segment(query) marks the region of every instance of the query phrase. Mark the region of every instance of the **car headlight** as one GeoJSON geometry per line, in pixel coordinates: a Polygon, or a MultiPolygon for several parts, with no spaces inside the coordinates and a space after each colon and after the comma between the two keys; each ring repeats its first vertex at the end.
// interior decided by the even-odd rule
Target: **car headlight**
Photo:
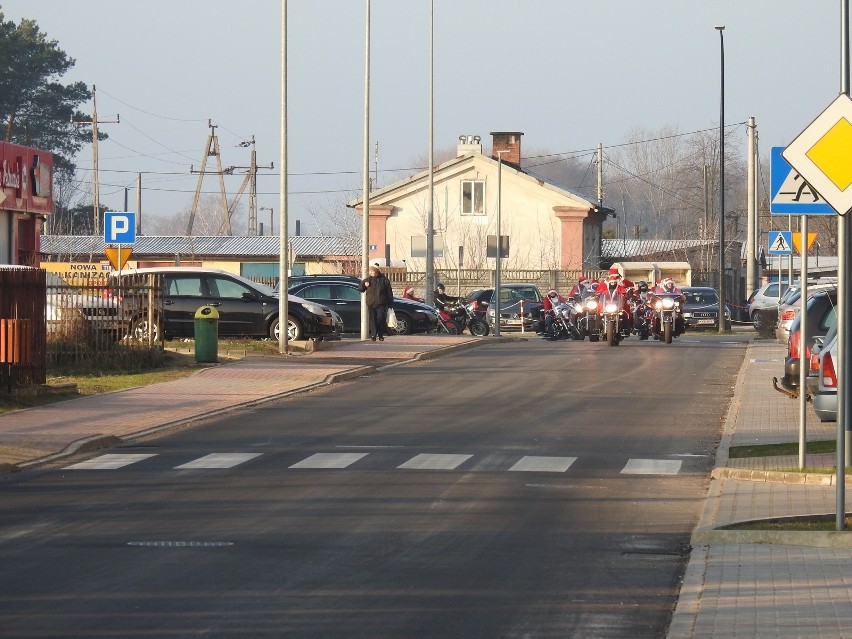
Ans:
{"type": "Polygon", "coordinates": [[[690,312],[684,312],[683,315],[684,318],[690,318],[692,317],[692,313],[690,312]]]}
{"type": "Polygon", "coordinates": [[[324,317],[326,316],[325,308],[321,305],[316,303],[306,301],[302,303],[303,308],[312,314],[324,317]]]}
{"type": "Polygon", "coordinates": [[[616,303],[612,302],[608,302],[605,306],[605,312],[610,313],[614,313],[618,311],[618,306],[616,303]]]}

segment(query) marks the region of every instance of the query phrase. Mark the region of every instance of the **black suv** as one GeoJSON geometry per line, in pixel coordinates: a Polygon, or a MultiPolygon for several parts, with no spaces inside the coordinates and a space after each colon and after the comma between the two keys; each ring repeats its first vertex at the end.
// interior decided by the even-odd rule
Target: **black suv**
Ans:
{"type": "MultiPolygon", "coordinates": [[[[202,306],[212,306],[219,312],[218,335],[223,336],[245,336],[279,338],[279,301],[277,293],[270,287],[222,270],[198,267],[153,267],[128,270],[113,274],[110,279],[111,289],[120,298],[125,313],[131,315],[131,336],[138,339],[147,338],[149,332],[148,317],[147,289],[152,286],[155,293],[153,334],[155,339],[194,336],[195,312],[202,306]]],[[[288,299],[288,340],[339,338],[342,325],[340,318],[327,307],[290,295],[288,299]]]]}

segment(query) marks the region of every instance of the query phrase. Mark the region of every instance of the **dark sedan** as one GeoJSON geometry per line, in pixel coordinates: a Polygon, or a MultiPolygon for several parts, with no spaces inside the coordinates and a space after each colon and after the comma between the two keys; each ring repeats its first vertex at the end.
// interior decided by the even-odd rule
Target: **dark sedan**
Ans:
{"type": "MultiPolygon", "coordinates": [[[[501,283],[500,290],[500,330],[528,330],[535,331],[538,327],[540,312],[543,302],[543,297],[536,284],[524,283],[501,283]]],[[[494,293],[493,289],[486,289],[492,293],[481,297],[487,301],[486,317],[493,330],[495,323],[494,293]]]]}
{"type": "MultiPolygon", "coordinates": [[[[194,333],[195,313],[202,306],[213,306],[219,314],[217,331],[219,336],[252,336],[279,339],[279,300],[276,292],[269,287],[222,270],[198,267],[150,267],[138,269],[129,269],[110,277],[110,287],[120,296],[123,311],[131,322],[131,335],[137,339],[145,339],[151,333],[156,341],[162,336],[169,338],[192,337],[194,333]],[[151,285],[156,289],[153,327],[148,325],[148,304],[146,292],[151,285]]],[[[288,316],[287,321],[288,339],[339,339],[339,329],[336,318],[329,308],[292,296],[288,297],[288,316]]]]}
{"type": "MultiPolygon", "coordinates": [[[[356,282],[336,279],[301,282],[289,287],[289,293],[328,307],[337,312],[343,318],[344,332],[357,333],[361,331],[361,301],[362,295],[356,282]]],[[[396,333],[403,334],[433,332],[437,330],[438,321],[437,313],[433,307],[411,300],[394,297],[393,306],[398,322],[396,333]]]]}
{"type": "MultiPolygon", "coordinates": [[[[719,329],[718,313],[719,309],[719,299],[717,291],[710,287],[686,287],[681,290],[685,297],[685,301],[682,310],[684,320],[689,330],[719,329]]],[[[724,330],[730,330],[731,326],[730,310],[725,306],[725,317],[724,330]]]]}

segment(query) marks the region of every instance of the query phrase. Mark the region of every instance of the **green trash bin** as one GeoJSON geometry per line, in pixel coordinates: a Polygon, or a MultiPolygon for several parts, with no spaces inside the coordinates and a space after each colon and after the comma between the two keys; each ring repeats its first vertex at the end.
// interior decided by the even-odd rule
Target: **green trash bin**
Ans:
{"type": "Polygon", "coordinates": [[[218,327],[219,313],[214,307],[206,305],[199,308],[196,312],[194,318],[195,352],[195,356],[196,362],[203,363],[214,363],[218,361],[218,327]]]}

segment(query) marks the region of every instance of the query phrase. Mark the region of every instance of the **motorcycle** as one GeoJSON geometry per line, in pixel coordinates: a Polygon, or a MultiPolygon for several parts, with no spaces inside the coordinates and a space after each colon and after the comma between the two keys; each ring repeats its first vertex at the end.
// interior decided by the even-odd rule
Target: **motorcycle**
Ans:
{"type": "Polygon", "coordinates": [[[436,307],[438,318],[437,332],[455,335],[461,334],[465,327],[464,324],[460,324],[454,316],[445,308],[436,307]]]}
{"type": "Polygon", "coordinates": [[[652,329],[655,339],[660,340],[667,344],[672,344],[672,338],[677,336],[682,332],[679,326],[682,322],[678,322],[681,312],[680,307],[681,299],[681,295],[676,293],[662,293],[655,294],[654,307],[654,314],[652,322],[652,329]]]}
{"type": "Polygon", "coordinates": [[[471,335],[482,337],[486,336],[490,333],[490,328],[485,318],[484,313],[477,313],[472,305],[464,305],[464,309],[467,315],[467,327],[471,335]]]}
{"type": "Polygon", "coordinates": [[[594,293],[590,293],[586,298],[574,298],[573,302],[571,323],[572,327],[572,335],[575,340],[582,340],[588,335],[590,342],[598,342],[601,334],[600,319],[598,305],[598,295],[594,293]]]}
{"type": "Polygon", "coordinates": [[[653,311],[645,299],[639,298],[632,303],[632,314],[634,322],[634,330],[638,335],[640,340],[647,340],[650,335],[650,327],[652,323],[653,311]]]}
{"type": "Polygon", "coordinates": [[[574,338],[575,334],[575,330],[572,325],[571,318],[573,311],[573,305],[569,302],[563,302],[555,305],[551,311],[553,319],[548,331],[542,335],[552,341],[568,338],[574,338]]]}
{"type": "Polygon", "coordinates": [[[622,338],[621,323],[622,310],[620,301],[617,297],[616,299],[609,299],[603,302],[603,307],[601,311],[603,326],[603,332],[606,338],[607,345],[612,346],[618,346],[622,338]]]}

